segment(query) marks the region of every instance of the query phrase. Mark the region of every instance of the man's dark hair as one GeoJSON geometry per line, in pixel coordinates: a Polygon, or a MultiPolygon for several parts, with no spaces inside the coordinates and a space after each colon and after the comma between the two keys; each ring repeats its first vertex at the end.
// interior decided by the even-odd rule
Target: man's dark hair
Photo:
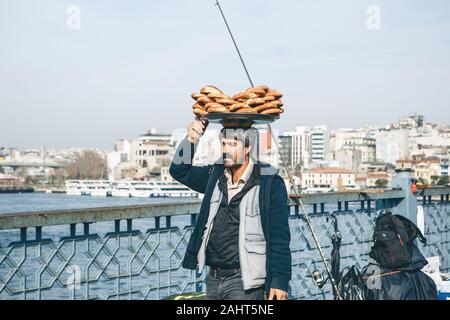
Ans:
{"type": "Polygon", "coordinates": [[[253,150],[256,143],[258,134],[258,130],[252,127],[247,129],[241,128],[222,128],[220,132],[219,137],[220,139],[224,138],[229,139],[234,139],[243,143],[245,147],[251,146],[253,150]]]}

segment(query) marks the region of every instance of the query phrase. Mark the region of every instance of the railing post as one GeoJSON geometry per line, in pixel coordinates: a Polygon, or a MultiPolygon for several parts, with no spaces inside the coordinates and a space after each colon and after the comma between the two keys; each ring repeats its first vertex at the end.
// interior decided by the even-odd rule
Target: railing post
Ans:
{"type": "Polygon", "coordinates": [[[74,238],[76,235],[76,224],[70,224],[70,237],[74,238]]]}
{"type": "Polygon", "coordinates": [[[21,228],[20,229],[20,241],[22,242],[26,242],[27,240],[27,228],[25,227],[21,228]]]}
{"type": "MultiPolygon", "coordinates": [[[[196,280],[195,287],[196,292],[200,292],[204,291],[202,289],[202,282],[201,284],[198,280],[197,282],[196,280]]],[[[201,276],[201,274],[196,268],[195,273],[196,279],[199,279],[201,276]]]]}
{"type": "Polygon", "coordinates": [[[120,233],[120,224],[121,220],[115,220],[114,223],[115,229],[115,233],[120,233]]]}
{"type": "Polygon", "coordinates": [[[88,236],[89,234],[89,223],[85,222],[84,224],[83,222],[83,226],[84,236],[88,236]]]}
{"type": "Polygon", "coordinates": [[[391,209],[394,214],[399,214],[404,216],[410,220],[417,225],[417,200],[416,196],[412,192],[412,180],[411,170],[406,170],[396,170],[396,175],[393,176],[391,183],[391,188],[399,188],[403,190],[405,196],[396,206],[391,209]]]}
{"type": "Polygon", "coordinates": [[[191,220],[190,224],[192,225],[190,226],[195,226],[196,222],[196,214],[191,214],[190,216],[191,220]]]}
{"type": "Polygon", "coordinates": [[[42,239],[42,227],[35,227],[36,235],[36,241],[41,241],[42,239]]]}

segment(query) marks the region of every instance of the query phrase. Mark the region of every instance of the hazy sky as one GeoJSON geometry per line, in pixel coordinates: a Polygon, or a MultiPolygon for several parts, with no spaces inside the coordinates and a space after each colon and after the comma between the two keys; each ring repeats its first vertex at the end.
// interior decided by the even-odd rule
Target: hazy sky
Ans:
{"type": "MultiPolygon", "coordinates": [[[[120,138],[132,138],[152,127],[168,132],[185,127],[192,118],[190,94],[206,84],[214,84],[231,94],[249,86],[214,0],[177,1],[173,0],[70,0],[0,0],[0,146],[31,147],[46,146],[65,147],[74,146],[112,148],[114,141],[120,138]],[[70,30],[67,26],[67,6],[77,4],[81,10],[81,30],[70,30]]],[[[331,127],[359,127],[365,124],[384,125],[410,113],[425,113],[426,120],[450,124],[450,0],[340,0],[239,1],[235,0],[222,0],[221,3],[255,83],[268,85],[284,92],[285,112],[275,126],[282,130],[294,129],[296,125],[326,124],[331,127]],[[381,11],[380,30],[367,28],[367,7],[377,5],[381,11]]]]}

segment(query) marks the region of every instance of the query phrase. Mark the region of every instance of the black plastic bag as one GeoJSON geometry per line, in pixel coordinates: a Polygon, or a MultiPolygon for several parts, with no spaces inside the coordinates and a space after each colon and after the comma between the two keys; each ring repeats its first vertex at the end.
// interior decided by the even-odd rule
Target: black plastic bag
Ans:
{"type": "Polygon", "coordinates": [[[365,286],[364,281],[359,270],[353,265],[345,274],[342,274],[338,283],[338,289],[343,300],[365,300],[365,286]]]}
{"type": "Polygon", "coordinates": [[[362,273],[366,289],[366,300],[438,300],[437,288],[433,280],[421,270],[428,262],[421,253],[419,249],[414,244],[411,263],[407,266],[400,268],[393,269],[381,267],[380,265],[372,263],[363,268],[362,273]]]}

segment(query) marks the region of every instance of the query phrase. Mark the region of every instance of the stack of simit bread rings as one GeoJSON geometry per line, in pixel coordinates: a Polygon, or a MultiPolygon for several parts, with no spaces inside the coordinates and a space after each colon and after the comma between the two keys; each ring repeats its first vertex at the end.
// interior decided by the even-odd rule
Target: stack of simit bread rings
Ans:
{"type": "Polygon", "coordinates": [[[199,93],[194,93],[190,96],[197,102],[192,106],[194,114],[200,117],[204,117],[209,113],[246,113],[279,115],[285,111],[281,108],[283,104],[281,100],[282,94],[275,90],[271,89],[265,85],[261,85],[244,90],[230,97],[226,95],[219,88],[209,85],[202,87],[199,93]]]}

